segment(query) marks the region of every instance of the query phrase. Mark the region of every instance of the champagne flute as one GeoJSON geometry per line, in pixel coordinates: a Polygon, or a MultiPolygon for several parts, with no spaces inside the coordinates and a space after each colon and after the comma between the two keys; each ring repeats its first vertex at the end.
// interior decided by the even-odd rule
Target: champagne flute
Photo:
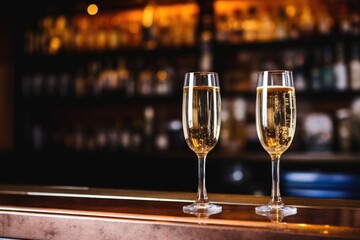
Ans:
{"type": "Polygon", "coordinates": [[[292,72],[285,70],[274,70],[272,71],[263,71],[258,74],[256,94],[256,127],[258,137],[262,146],[271,157],[272,173],[272,184],[271,199],[267,205],[260,206],[256,207],[256,213],[261,215],[268,214],[279,214],[284,216],[296,214],[297,210],[295,207],[285,205],[281,199],[280,190],[280,173],[279,169],[280,157],[289,147],[294,137],[296,125],[296,102],[295,91],[292,72]]]}
{"type": "Polygon", "coordinates": [[[189,72],[185,74],[183,90],[182,115],[182,120],[184,136],[187,144],[192,151],[196,153],[198,160],[198,183],[197,198],[194,203],[183,207],[183,211],[186,213],[197,214],[214,214],[222,211],[222,207],[218,205],[209,202],[205,182],[205,166],[207,154],[214,148],[218,141],[220,132],[221,120],[220,116],[221,110],[221,100],[218,76],[217,72],[189,72]]]}

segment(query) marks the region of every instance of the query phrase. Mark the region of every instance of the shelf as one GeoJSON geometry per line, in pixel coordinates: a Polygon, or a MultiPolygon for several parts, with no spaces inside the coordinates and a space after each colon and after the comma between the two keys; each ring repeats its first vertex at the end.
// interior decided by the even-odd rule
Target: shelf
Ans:
{"type": "MultiPolygon", "coordinates": [[[[32,151],[24,151],[21,153],[4,153],[1,155],[8,156],[15,155],[19,157],[27,155],[31,155],[35,157],[36,161],[40,161],[51,158],[62,158],[65,162],[74,160],[71,159],[77,159],[81,162],[81,159],[95,160],[102,159],[107,159],[111,162],[118,159],[127,160],[137,159],[138,162],[157,162],[172,161],[176,162],[183,161],[187,162],[196,159],[196,155],[189,149],[177,150],[165,152],[159,151],[150,151],[152,152],[140,151],[124,150],[110,151],[106,150],[102,151],[68,151],[64,150],[32,151]]],[[[299,165],[318,164],[353,164],[360,165],[360,152],[356,153],[321,152],[285,152],[280,160],[285,164],[295,164],[299,165]]],[[[215,161],[252,163],[270,162],[269,155],[265,152],[232,152],[220,150],[215,150],[207,155],[210,161],[215,161]]]]}
{"type": "Polygon", "coordinates": [[[332,34],[330,35],[318,36],[314,36],[306,38],[292,39],[258,42],[259,41],[251,42],[242,42],[237,44],[221,42],[214,42],[214,48],[217,54],[221,55],[230,53],[236,53],[236,51],[255,51],[270,50],[272,51],[287,48],[291,49],[294,48],[298,49],[301,48],[311,49],[315,47],[333,46],[335,43],[342,42],[351,44],[358,41],[358,35],[348,34],[332,34]]]}
{"type": "Polygon", "coordinates": [[[167,57],[172,56],[177,56],[181,55],[198,53],[199,49],[199,46],[181,46],[179,47],[156,47],[155,49],[137,48],[132,47],[113,49],[115,50],[105,50],[83,51],[61,51],[55,54],[43,54],[39,53],[29,54],[25,54],[23,60],[26,62],[34,60],[35,61],[59,61],[65,59],[69,60],[72,62],[76,62],[80,60],[86,60],[90,59],[99,58],[117,57],[121,56],[133,58],[137,57],[148,58],[159,56],[167,57]]]}
{"type": "Polygon", "coordinates": [[[74,96],[64,97],[55,96],[23,97],[21,102],[24,106],[36,109],[39,108],[48,108],[50,109],[56,107],[72,107],[70,108],[78,107],[103,105],[107,105],[112,106],[112,105],[143,106],[155,104],[164,105],[172,103],[176,104],[181,102],[181,96],[163,96],[159,95],[149,96],[124,96],[124,94],[119,92],[119,93],[114,92],[112,93],[105,93],[99,96],[90,96],[78,97],[74,96]]]}
{"type": "MultiPolygon", "coordinates": [[[[131,96],[127,96],[122,92],[118,91],[101,93],[97,96],[85,96],[79,97],[72,95],[64,97],[60,96],[23,96],[21,99],[21,104],[31,107],[38,108],[49,106],[50,107],[64,107],[69,106],[73,107],[78,106],[104,105],[133,104],[139,104],[143,105],[154,104],[181,103],[181,90],[180,88],[177,94],[165,95],[157,95],[141,96],[137,95],[131,96]]],[[[296,93],[298,101],[309,102],[320,99],[327,102],[327,104],[334,101],[338,102],[340,98],[342,102],[346,102],[350,103],[353,99],[360,96],[360,91],[355,91],[349,90],[343,91],[333,90],[327,91],[323,90],[315,91],[310,90],[306,91],[299,91],[296,93]]],[[[225,99],[239,97],[251,100],[255,100],[255,89],[253,92],[247,91],[222,91],[222,98],[225,99]]]]}

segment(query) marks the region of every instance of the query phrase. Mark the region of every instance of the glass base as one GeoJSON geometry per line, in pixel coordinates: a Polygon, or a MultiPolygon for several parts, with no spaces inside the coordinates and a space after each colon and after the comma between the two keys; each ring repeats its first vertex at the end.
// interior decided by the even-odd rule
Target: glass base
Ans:
{"type": "Polygon", "coordinates": [[[199,215],[203,214],[208,215],[219,213],[222,211],[222,206],[210,203],[194,203],[183,207],[183,212],[185,213],[199,215]]]}
{"type": "Polygon", "coordinates": [[[255,212],[260,215],[270,215],[274,214],[283,216],[283,217],[296,214],[297,212],[297,208],[295,207],[284,205],[264,205],[255,208],[255,212]]]}

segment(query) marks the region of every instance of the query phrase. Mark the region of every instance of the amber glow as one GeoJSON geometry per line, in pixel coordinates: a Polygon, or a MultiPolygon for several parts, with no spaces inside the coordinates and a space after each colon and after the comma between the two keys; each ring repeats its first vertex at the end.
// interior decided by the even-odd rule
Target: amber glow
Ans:
{"type": "Polygon", "coordinates": [[[295,17],[296,13],[296,7],[293,5],[288,5],[285,10],[287,15],[290,17],[295,17]]]}
{"type": "Polygon", "coordinates": [[[87,9],[87,13],[90,15],[96,15],[98,12],[98,6],[95,4],[91,4],[89,5],[88,5],[87,9]]]}
{"type": "Polygon", "coordinates": [[[148,28],[152,26],[153,25],[155,10],[156,9],[152,6],[146,6],[143,13],[143,20],[142,22],[143,26],[148,28]]]}
{"type": "Polygon", "coordinates": [[[299,5],[303,4],[301,0],[274,0],[270,1],[264,0],[245,0],[241,1],[231,0],[217,0],[219,1],[214,1],[214,8],[216,15],[219,15],[229,13],[234,11],[234,9],[240,9],[245,10],[252,6],[264,6],[265,3],[269,5],[276,5],[274,6],[281,5],[286,6],[286,13],[290,16],[295,16],[296,12],[296,6],[299,5]]]}
{"type": "Polygon", "coordinates": [[[62,43],[60,38],[56,37],[53,37],[50,42],[49,51],[50,54],[56,54],[60,48],[62,43]]]}
{"type": "Polygon", "coordinates": [[[168,75],[166,71],[162,70],[158,71],[156,75],[159,81],[164,82],[162,81],[166,81],[167,77],[167,75],[168,75]]]}

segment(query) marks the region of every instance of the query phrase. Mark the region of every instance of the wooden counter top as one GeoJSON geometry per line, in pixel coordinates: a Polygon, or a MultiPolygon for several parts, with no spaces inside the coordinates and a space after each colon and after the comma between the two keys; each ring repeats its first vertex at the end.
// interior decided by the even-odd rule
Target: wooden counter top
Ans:
{"type": "Polygon", "coordinates": [[[266,217],[258,215],[254,211],[255,206],[265,203],[269,200],[269,196],[254,196],[230,194],[209,194],[210,201],[223,205],[223,212],[206,217],[186,214],[182,212],[182,206],[192,202],[196,197],[196,193],[166,192],[131,190],[99,189],[53,186],[38,186],[0,185],[0,233],[2,237],[21,239],[128,239],[231,239],[318,239],[360,239],[360,201],[355,200],[294,198],[283,198],[286,204],[298,206],[298,214],[283,218],[281,222],[273,221],[266,217]]]}

